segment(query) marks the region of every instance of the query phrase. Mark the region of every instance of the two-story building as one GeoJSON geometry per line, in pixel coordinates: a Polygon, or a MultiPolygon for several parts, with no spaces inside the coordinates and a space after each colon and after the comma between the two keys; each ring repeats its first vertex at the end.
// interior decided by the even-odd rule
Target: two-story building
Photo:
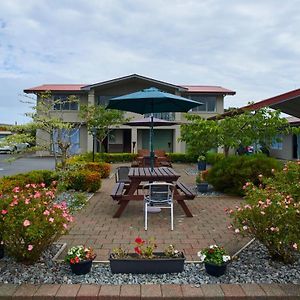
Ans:
{"type": "MultiPolygon", "coordinates": [[[[24,90],[25,93],[32,93],[37,95],[42,92],[47,91],[51,91],[53,100],[59,99],[59,103],[55,102],[53,106],[53,112],[58,111],[63,111],[63,117],[65,121],[72,122],[79,125],[71,135],[72,146],[70,150],[74,153],[80,153],[93,150],[93,139],[86,126],[78,116],[78,112],[81,104],[90,105],[107,105],[111,98],[145,89],[151,87],[155,87],[163,91],[204,103],[188,112],[200,114],[202,117],[207,118],[224,112],[224,97],[227,95],[235,95],[234,91],[218,86],[186,85],[181,85],[173,84],[134,74],[127,76],[92,84],[46,84],[24,90]],[[69,103],[66,98],[73,94],[79,99],[79,103],[69,103]]],[[[135,152],[139,149],[144,149],[149,147],[149,129],[142,127],[132,127],[125,125],[121,125],[110,133],[109,138],[104,141],[104,148],[109,152],[135,152]]],[[[180,124],[185,121],[184,113],[158,113],[153,116],[162,119],[175,121],[178,125],[155,128],[154,133],[155,137],[154,142],[154,149],[163,149],[169,152],[185,152],[185,143],[177,141],[180,136],[180,124]]],[[[127,112],[125,116],[134,119],[142,119],[142,115],[127,112]]],[[[45,133],[37,132],[37,140],[41,135],[45,140],[45,133]]]]}

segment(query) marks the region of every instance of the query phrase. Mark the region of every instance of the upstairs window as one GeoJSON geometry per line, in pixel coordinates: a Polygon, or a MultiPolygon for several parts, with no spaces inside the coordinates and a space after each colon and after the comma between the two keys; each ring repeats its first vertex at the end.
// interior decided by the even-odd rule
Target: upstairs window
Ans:
{"type": "Polygon", "coordinates": [[[79,104],[76,100],[76,102],[72,101],[69,100],[70,95],[54,95],[54,105],[53,109],[56,110],[78,110],[79,104]]]}
{"type": "Polygon", "coordinates": [[[198,112],[216,112],[216,96],[200,95],[190,95],[190,99],[198,102],[202,102],[203,104],[192,109],[191,111],[198,112]]]}
{"type": "Polygon", "coordinates": [[[97,105],[107,106],[109,102],[110,99],[115,97],[117,96],[105,96],[99,95],[101,96],[98,96],[96,104],[97,105]]]}

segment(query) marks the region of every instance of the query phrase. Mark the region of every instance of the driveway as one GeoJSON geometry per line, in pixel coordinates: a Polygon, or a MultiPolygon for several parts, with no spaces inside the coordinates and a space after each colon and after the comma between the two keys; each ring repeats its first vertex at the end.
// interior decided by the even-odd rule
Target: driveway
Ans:
{"type": "Polygon", "coordinates": [[[15,156],[8,154],[0,154],[0,177],[7,175],[13,175],[19,173],[27,172],[33,170],[37,170],[46,169],[50,170],[55,168],[54,158],[44,157],[27,156],[25,157],[19,158],[14,161],[10,162],[5,161],[12,158],[15,156]]]}

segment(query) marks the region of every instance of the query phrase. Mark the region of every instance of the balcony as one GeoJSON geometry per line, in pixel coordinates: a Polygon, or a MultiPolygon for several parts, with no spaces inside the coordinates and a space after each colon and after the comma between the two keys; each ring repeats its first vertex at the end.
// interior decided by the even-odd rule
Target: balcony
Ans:
{"type": "MultiPolygon", "coordinates": [[[[169,121],[174,121],[175,119],[175,113],[173,112],[164,112],[160,113],[154,113],[153,116],[155,118],[161,119],[169,121]]],[[[145,114],[144,117],[147,118],[145,117],[150,117],[151,114],[145,114]]]]}

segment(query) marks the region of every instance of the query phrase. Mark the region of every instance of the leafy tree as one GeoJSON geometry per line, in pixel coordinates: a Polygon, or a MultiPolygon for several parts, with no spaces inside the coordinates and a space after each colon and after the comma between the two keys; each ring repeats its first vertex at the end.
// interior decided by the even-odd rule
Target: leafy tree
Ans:
{"type": "Polygon", "coordinates": [[[218,146],[219,142],[219,129],[218,124],[216,121],[204,119],[198,115],[192,114],[186,114],[186,119],[191,123],[181,125],[181,135],[180,140],[186,142],[187,146],[187,151],[191,154],[197,156],[205,156],[206,152],[213,148],[218,146]]]}
{"type": "Polygon", "coordinates": [[[80,112],[80,117],[86,122],[87,126],[89,132],[93,135],[95,134],[96,139],[100,142],[100,149],[101,151],[101,146],[104,140],[109,134],[113,130],[112,126],[116,127],[117,126],[122,124],[129,120],[124,117],[124,112],[117,110],[105,109],[105,106],[101,105],[91,106],[81,105],[80,112]]]}

